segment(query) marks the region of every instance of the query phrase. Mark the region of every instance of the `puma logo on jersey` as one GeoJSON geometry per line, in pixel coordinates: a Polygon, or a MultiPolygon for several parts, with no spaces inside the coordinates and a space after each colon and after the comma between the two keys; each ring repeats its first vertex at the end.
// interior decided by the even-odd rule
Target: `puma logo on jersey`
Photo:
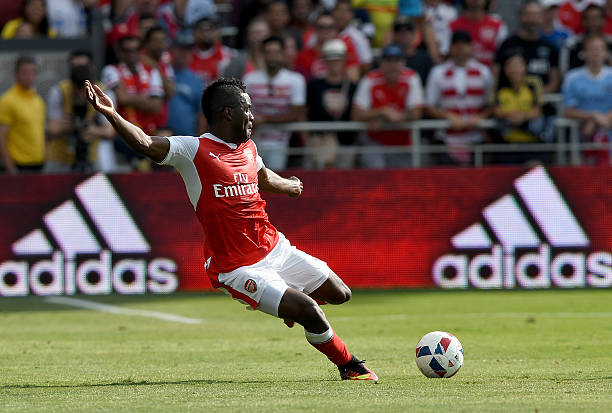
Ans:
{"type": "Polygon", "coordinates": [[[210,156],[215,158],[220,161],[220,160],[219,156],[214,154],[215,153],[209,152],[209,154],[210,156]]]}

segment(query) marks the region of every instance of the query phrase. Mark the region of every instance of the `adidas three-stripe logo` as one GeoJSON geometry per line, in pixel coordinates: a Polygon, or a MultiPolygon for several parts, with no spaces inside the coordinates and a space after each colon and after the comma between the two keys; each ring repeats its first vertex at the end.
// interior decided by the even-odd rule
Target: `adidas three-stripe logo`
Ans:
{"type": "Polygon", "coordinates": [[[113,291],[125,294],[138,294],[147,292],[168,293],[177,288],[176,263],[166,258],[155,258],[148,263],[143,256],[151,252],[150,245],[134,221],[114,187],[104,174],[96,174],[75,187],[75,199],[65,201],[44,215],[42,227],[33,230],[12,244],[12,252],[17,256],[25,257],[24,261],[7,261],[0,264],[0,295],[7,296],[26,295],[31,292],[37,295],[53,295],[81,293],[90,294],[107,294],[113,291]],[[113,263],[113,254],[120,254],[121,259],[113,263]],[[42,256],[49,256],[52,258],[33,261],[42,256]]]}
{"type": "Polygon", "coordinates": [[[477,288],[512,288],[518,285],[525,288],[547,288],[553,285],[560,287],[578,287],[587,285],[599,287],[612,286],[612,255],[608,252],[594,252],[586,254],[590,240],[544,167],[538,166],[514,181],[515,194],[506,194],[483,209],[481,222],[475,223],[451,238],[451,245],[457,250],[467,252],[463,254],[447,254],[437,259],[433,266],[433,275],[435,283],[444,288],[466,288],[470,285],[477,288]]]}

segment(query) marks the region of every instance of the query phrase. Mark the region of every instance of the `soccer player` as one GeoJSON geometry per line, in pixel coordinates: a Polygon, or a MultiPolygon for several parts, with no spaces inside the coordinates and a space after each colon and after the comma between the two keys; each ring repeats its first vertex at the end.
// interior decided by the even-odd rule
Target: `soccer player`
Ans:
{"type": "Polygon", "coordinates": [[[208,86],[202,96],[202,110],[208,122],[208,132],[199,137],[162,137],[150,136],[121,117],[114,108],[111,100],[97,86],[87,83],[88,98],[94,108],[105,116],[123,140],[133,149],[159,163],[174,166],[182,176],[189,198],[205,234],[206,271],[214,287],[225,289],[233,298],[261,311],[283,319],[290,328],[296,322],[303,326],[307,341],[338,366],[342,380],[377,380],[377,376],[352,354],[331,327],[316,300],[333,304],[340,304],[351,299],[351,291],[337,275],[323,262],[295,248],[269,221],[259,189],[299,197],[303,189],[303,183],[296,177],[285,179],[265,167],[254,143],[250,138],[254,119],[251,109],[251,100],[242,82],[235,79],[219,79],[208,86]]]}

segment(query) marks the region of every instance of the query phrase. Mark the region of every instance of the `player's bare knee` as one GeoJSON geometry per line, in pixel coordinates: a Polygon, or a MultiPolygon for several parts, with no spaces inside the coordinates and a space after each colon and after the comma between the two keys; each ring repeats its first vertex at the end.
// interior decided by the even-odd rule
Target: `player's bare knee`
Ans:
{"type": "Polygon", "coordinates": [[[342,304],[348,301],[352,298],[352,293],[350,289],[345,285],[341,285],[336,291],[333,297],[330,297],[330,300],[328,300],[329,305],[330,304],[337,305],[342,304]]]}

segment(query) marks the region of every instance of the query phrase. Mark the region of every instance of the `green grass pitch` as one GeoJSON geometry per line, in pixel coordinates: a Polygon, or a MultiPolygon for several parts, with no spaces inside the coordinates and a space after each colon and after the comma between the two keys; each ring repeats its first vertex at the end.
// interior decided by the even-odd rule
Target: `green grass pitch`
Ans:
{"type": "Polygon", "coordinates": [[[368,360],[368,365],[379,375],[380,382],[341,382],[336,368],[306,342],[301,328],[286,329],[282,321],[257,312],[246,311],[240,304],[221,294],[179,294],[171,296],[120,297],[112,296],[79,298],[134,309],[155,311],[202,319],[201,324],[185,324],[131,315],[112,314],[49,303],[42,298],[0,299],[0,412],[209,412],[213,411],[288,412],[611,412],[612,404],[612,291],[597,290],[549,291],[425,291],[355,292],[352,301],[341,306],[324,306],[329,320],[354,354],[368,360]],[[414,347],[423,334],[437,329],[455,333],[465,349],[465,365],[452,379],[427,379],[417,370],[414,360],[414,347]]]}

